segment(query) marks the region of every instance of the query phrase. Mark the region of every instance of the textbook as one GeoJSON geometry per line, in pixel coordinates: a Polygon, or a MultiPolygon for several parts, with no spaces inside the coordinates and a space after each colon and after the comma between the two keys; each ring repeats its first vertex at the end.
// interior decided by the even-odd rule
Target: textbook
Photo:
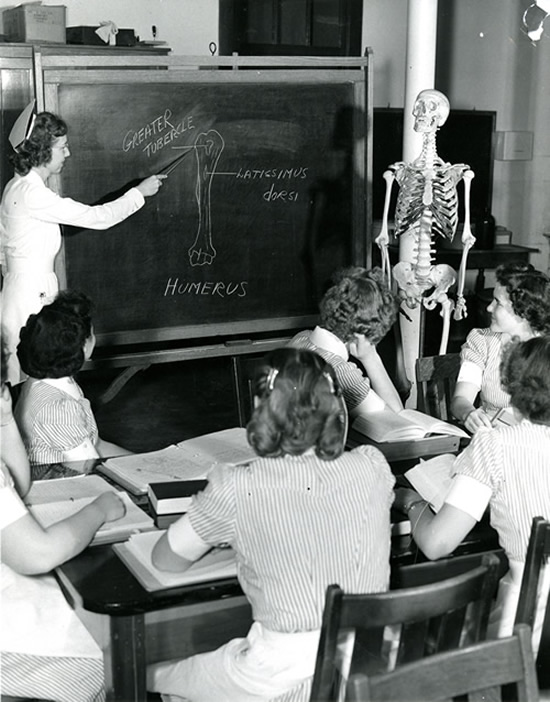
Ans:
{"type": "Polygon", "coordinates": [[[97,469],[130,492],[137,495],[146,495],[149,483],[158,482],[205,479],[209,470],[218,463],[231,463],[236,464],[245,463],[257,457],[247,440],[245,428],[237,427],[196,437],[159,450],[147,453],[126,455],[107,459],[97,469]]]}
{"type": "Polygon", "coordinates": [[[441,434],[469,438],[469,434],[459,427],[430,416],[417,410],[405,409],[397,413],[387,408],[379,411],[360,415],[352,422],[351,429],[377,442],[384,442],[420,439],[432,434],[441,434]]]}
{"type": "Polygon", "coordinates": [[[164,530],[168,528],[172,523],[178,520],[183,516],[182,513],[170,513],[158,515],[151,508],[151,515],[154,521],[155,526],[159,529],[164,530]]]}
{"type": "Polygon", "coordinates": [[[193,495],[203,490],[206,486],[208,482],[205,478],[198,480],[177,480],[165,482],[151,483],[148,487],[148,496],[151,507],[157,516],[161,515],[178,513],[182,514],[187,511],[193,495]]]}
{"type": "Polygon", "coordinates": [[[236,577],[237,570],[235,552],[229,548],[213,548],[184,572],[169,572],[160,570],[153,565],[151,559],[152,550],[157,541],[165,532],[161,531],[133,535],[127,542],[113,545],[115,552],[146,590],[153,591],[190,584],[236,577]]]}
{"type": "Polygon", "coordinates": [[[453,467],[456,456],[449,454],[441,454],[418,464],[404,473],[404,477],[408,480],[421,497],[429,503],[435,512],[438,512],[441,508],[452,482],[453,471],[453,467]]]}
{"type": "Polygon", "coordinates": [[[100,476],[94,475],[81,475],[77,477],[54,479],[34,482],[24,500],[26,505],[37,521],[45,528],[76,513],[104,492],[114,491],[123,501],[126,507],[126,514],[118,520],[107,522],[101,526],[90,545],[97,545],[122,541],[137,532],[156,529],[152,518],[136,505],[125,492],[119,491],[100,476]]]}

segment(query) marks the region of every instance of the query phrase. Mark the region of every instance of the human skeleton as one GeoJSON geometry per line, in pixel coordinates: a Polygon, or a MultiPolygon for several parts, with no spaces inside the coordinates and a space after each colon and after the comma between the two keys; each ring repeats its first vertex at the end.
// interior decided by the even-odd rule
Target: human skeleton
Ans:
{"type": "Polygon", "coordinates": [[[442,305],[443,329],[440,352],[445,354],[449,335],[450,316],[454,306],[454,319],[459,320],[466,316],[464,289],[467,255],[475,240],[470,227],[470,185],[474,174],[467,164],[449,164],[438,157],[436,149],[436,131],[446,122],[450,107],[446,96],[435,90],[423,90],[418,94],[413,110],[415,131],[423,133],[423,142],[421,154],[411,163],[399,162],[392,164],[384,174],[386,192],[381,232],[375,241],[381,249],[383,269],[389,284],[391,276],[388,248],[388,216],[392,187],[395,179],[400,187],[395,212],[395,237],[407,234],[415,238],[412,261],[402,260],[394,266],[393,273],[401,297],[411,309],[421,304],[427,309],[433,309],[438,304],[442,305]],[[457,185],[460,180],[464,180],[465,218],[462,239],[463,250],[458,278],[457,302],[455,307],[446,293],[456,281],[456,272],[446,264],[432,265],[434,249],[433,242],[435,236],[441,236],[452,241],[458,225],[458,200],[457,185]]]}

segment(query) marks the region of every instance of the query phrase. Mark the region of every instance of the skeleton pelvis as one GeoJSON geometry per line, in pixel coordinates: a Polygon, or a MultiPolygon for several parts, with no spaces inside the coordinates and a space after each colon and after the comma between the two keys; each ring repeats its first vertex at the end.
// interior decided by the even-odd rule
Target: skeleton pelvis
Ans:
{"type": "Polygon", "coordinates": [[[393,266],[393,275],[402,296],[410,306],[416,306],[422,299],[425,293],[429,290],[434,290],[430,296],[431,299],[440,302],[442,297],[446,297],[447,290],[456,282],[456,273],[448,264],[440,264],[430,267],[427,275],[419,276],[415,265],[410,262],[402,261],[393,266]]]}

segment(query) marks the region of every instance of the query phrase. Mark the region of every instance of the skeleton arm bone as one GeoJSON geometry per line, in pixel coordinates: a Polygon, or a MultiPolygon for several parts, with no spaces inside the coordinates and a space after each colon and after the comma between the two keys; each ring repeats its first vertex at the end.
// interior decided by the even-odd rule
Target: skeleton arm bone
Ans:
{"type": "Polygon", "coordinates": [[[457,297],[456,307],[454,313],[454,319],[458,321],[467,316],[465,300],[463,295],[465,282],[466,269],[468,252],[476,240],[471,231],[470,222],[470,200],[471,182],[474,177],[473,171],[469,169],[463,174],[464,188],[464,204],[465,208],[464,227],[462,238],[463,250],[458,278],[457,297]]]}
{"type": "Polygon", "coordinates": [[[392,170],[386,170],[382,176],[386,182],[386,188],[384,206],[381,231],[375,240],[380,249],[382,260],[382,271],[389,287],[391,284],[391,269],[388,250],[389,240],[388,219],[392,187],[396,176],[392,170]]]}

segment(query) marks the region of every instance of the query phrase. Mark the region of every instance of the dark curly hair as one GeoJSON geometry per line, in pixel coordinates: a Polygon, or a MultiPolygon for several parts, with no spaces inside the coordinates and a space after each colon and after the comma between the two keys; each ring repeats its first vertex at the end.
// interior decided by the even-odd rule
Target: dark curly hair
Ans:
{"type": "Polygon", "coordinates": [[[550,333],[550,278],[544,273],[535,269],[531,264],[519,263],[501,264],[496,270],[496,281],[505,288],[509,296],[514,313],[527,321],[534,332],[546,334],[550,333]]]}
{"type": "Polygon", "coordinates": [[[550,425],[550,336],[539,336],[520,342],[513,342],[506,348],[501,365],[501,380],[503,388],[511,395],[511,405],[519,410],[521,414],[532,422],[538,424],[550,425]]]}
{"type": "Polygon", "coordinates": [[[59,117],[47,111],[37,114],[31,134],[18,149],[15,153],[11,154],[9,158],[18,174],[25,175],[34,167],[49,163],[52,157],[52,145],[56,139],[67,134],[67,124],[59,117]]]}
{"type": "Polygon", "coordinates": [[[55,300],[49,305],[44,306],[38,313],[30,316],[20,333],[20,339],[17,349],[17,356],[24,372],[35,379],[58,378],[74,375],[84,364],[84,346],[92,333],[91,302],[82,292],[64,291],[59,293],[55,300]]]}
{"type": "Polygon", "coordinates": [[[336,274],[335,283],[325,294],[320,305],[320,325],[334,334],[345,343],[354,340],[355,334],[363,334],[375,345],[385,336],[396,320],[399,304],[396,296],[388,288],[384,281],[381,268],[374,268],[370,271],[359,267],[352,267],[341,270],[336,274]]]}
{"type": "Polygon", "coordinates": [[[319,458],[329,461],[338,457],[343,453],[346,427],[345,409],[333,369],[317,354],[311,351],[286,347],[274,351],[267,355],[255,381],[255,394],[259,401],[247,426],[248,441],[259,456],[275,457],[287,455],[300,455],[312,447],[319,458]]]}

